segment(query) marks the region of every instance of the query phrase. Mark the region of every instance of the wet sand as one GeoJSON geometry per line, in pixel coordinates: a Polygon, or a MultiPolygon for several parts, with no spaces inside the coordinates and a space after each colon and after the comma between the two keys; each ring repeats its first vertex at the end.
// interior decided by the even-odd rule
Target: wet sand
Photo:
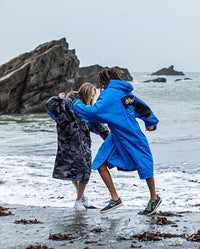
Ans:
{"type": "Polygon", "coordinates": [[[177,248],[178,245],[182,248],[200,248],[200,242],[189,241],[196,239],[195,234],[187,240],[185,234],[188,236],[198,232],[200,228],[200,212],[186,212],[180,213],[158,212],[150,217],[138,214],[139,210],[119,208],[105,214],[100,214],[99,209],[89,209],[84,212],[74,212],[72,208],[43,207],[16,205],[9,205],[1,203],[1,206],[9,210],[1,210],[6,214],[11,214],[6,216],[0,215],[0,249],[13,248],[47,248],[60,248],[79,249],[98,248],[102,249],[111,248],[119,249],[134,248],[177,248]],[[54,240],[62,237],[66,240],[54,240]]]}

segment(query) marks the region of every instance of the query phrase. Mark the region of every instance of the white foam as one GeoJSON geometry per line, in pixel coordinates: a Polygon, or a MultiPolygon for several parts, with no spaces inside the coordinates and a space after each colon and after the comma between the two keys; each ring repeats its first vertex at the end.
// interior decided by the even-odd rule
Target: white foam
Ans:
{"type": "MultiPolygon", "coordinates": [[[[34,156],[30,157],[4,157],[0,156],[1,170],[1,174],[0,181],[5,182],[0,185],[0,200],[5,203],[41,206],[64,207],[73,207],[76,195],[76,192],[74,187],[70,181],[57,180],[52,178],[52,173],[54,161],[54,157],[49,158],[43,157],[39,158],[34,156]]],[[[156,177],[155,175],[157,189],[163,200],[160,210],[167,211],[167,210],[176,211],[199,211],[199,181],[198,175],[185,172],[171,172],[166,166],[161,164],[159,167],[164,167],[163,171],[156,170],[156,177]]],[[[111,172],[114,182],[119,195],[122,199],[124,203],[124,208],[132,208],[140,210],[144,208],[149,198],[149,192],[145,180],[140,180],[136,172],[118,172],[115,168],[111,172]]],[[[90,181],[86,189],[86,195],[89,197],[91,204],[101,207],[105,206],[104,202],[110,198],[108,191],[97,171],[93,171],[91,177],[90,181]]]]}

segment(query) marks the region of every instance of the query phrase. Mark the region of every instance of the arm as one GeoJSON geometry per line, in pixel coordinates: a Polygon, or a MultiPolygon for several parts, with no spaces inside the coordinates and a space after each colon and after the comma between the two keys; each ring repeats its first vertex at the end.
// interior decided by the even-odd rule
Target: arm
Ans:
{"type": "Polygon", "coordinates": [[[60,99],[59,96],[53,96],[47,101],[46,105],[47,113],[52,116],[50,116],[52,119],[53,115],[55,119],[54,119],[57,123],[57,124],[61,126],[65,126],[70,122],[71,122],[73,118],[71,114],[70,115],[70,111],[68,108],[66,104],[66,99],[60,99]]]}
{"type": "Polygon", "coordinates": [[[59,115],[60,111],[59,102],[59,98],[58,96],[54,96],[50,98],[49,98],[46,104],[46,109],[48,114],[50,113],[54,115],[55,117],[55,115],[59,115]]]}
{"type": "Polygon", "coordinates": [[[157,124],[159,121],[152,111],[149,107],[149,106],[144,103],[143,101],[138,98],[134,96],[134,101],[135,113],[135,117],[138,118],[142,119],[144,121],[146,129],[147,130],[151,131],[156,129],[157,128],[157,124]]]}
{"type": "Polygon", "coordinates": [[[101,109],[104,108],[102,98],[99,96],[94,106],[91,106],[83,104],[82,103],[80,99],[73,101],[71,107],[72,105],[72,110],[74,111],[80,116],[84,119],[88,121],[88,126],[92,132],[98,134],[105,140],[109,133],[109,130],[106,125],[102,124],[103,120],[101,113],[101,109]]]}
{"type": "Polygon", "coordinates": [[[105,96],[105,94],[103,95],[104,90],[100,95],[96,102],[93,106],[82,104],[82,103],[80,99],[72,103],[72,110],[74,111],[82,117],[87,119],[87,120],[91,122],[102,123],[108,123],[108,117],[107,108],[108,110],[107,103],[107,99],[102,97],[105,96]]]}
{"type": "Polygon", "coordinates": [[[94,108],[94,106],[86,105],[82,103],[80,99],[76,99],[78,100],[73,101],[71,106],[73,111],[77,113],[77,114],[83,118],[88,119],[86,120],[90,120],[92,118],[94,111],[95,113],[94,108]]]}
{"type": "Polygon", "coordinates": [[[109,133],[109,130],[106,125],[99,123],[94,123],[88,122],[89,129],[90,127],[95,133],[99,134],[102,138],[103,139],[105,140],[109,133]]]}

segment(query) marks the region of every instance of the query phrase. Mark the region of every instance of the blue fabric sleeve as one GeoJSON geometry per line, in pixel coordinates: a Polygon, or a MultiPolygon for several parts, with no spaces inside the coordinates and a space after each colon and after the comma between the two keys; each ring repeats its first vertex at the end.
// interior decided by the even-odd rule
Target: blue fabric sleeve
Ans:
{"type": "MultiPolygon", "coordinates": [[[[87,122],[90,129],[96,134],[103,136],[103,132],[104,134],[105,132],[106,129],[108,131],[107,133],[109,133],[107,127],[105,130],[105,128],[103,124],[96,124],[96,126],[92,123],[95,122],[101,123],[101,122],[100,118],[96,117],[95,113],[97,113],[98,109],[98,103],[96,101],[95,105],[97,106],[92,106],[83,104],[79,98],[78,100],[74,101],[73,101],[71,106],[73,111],[74,111],[79,114],[78,115],[82,117],[83,120],[87,122]]],[[[107,137],[107,134],[106,135],[107,137]]]]}
{"type": "MultiPolygon", "coordinates": [[[[116,102],[115,106],[112,98],[110,98],[110,94],[108,90],[102,92],[96,102],[93,106],[89,106],[85,105],[79,100],[78,100],[72,104],[72,109],[82,117],[87,119],[91,122],[104,123],[111,124],[115,123],[114,119],[118,116],[116,112],[115,113],[115,117],[112,111],[113,109],[111,108],[115,108],[119,107],[116,105],[120,102],[116,102]]],[[[141,115],[135,112],[135,117],[143,120],[145,124],[146,129],[147,128],[151,125],[154,125],[156,129],[159,120],[157,118],[148,106],[143,101],[136,97],[135,96],[135,100],[141,103],[147,107],[148,107],[150,111],[150,115],[148,117],[144,117],[141,113],[141,115]]],[[[119,111],[119,115],[122,115],[120,108],[119,111]]]]}
{"type": "MultiPolygon", "coordinates": [[[[158,119],[154,114],[150,108],[151,112],[151,113],[149,117],[146,117],[142,116],[135,112],[135,117],[138,118],[139,118],[144,121],[145,125],[146,130],[150,125],[154,125],[156,130],[157,126],[157,124],[159,121],[158,119]]],[[[140,99],[138,97],[134,96],[134,99],[139,102],[147,106],[148,108],[149,106],[147,104],[140,99]]]]}
{"type": "Polygon", "coordinates": [[[97,99],[97,102],[92,106],[83,104],[79,98],[78,100],[74,102],[71,106],[73,111],[74,111],[78,114],[83,118],[88,119],[88,121],[100,123],[104,123],[104,119],[97,115],[98,111],[100,108],[101,103],[97,99]]]}
{"type": "Polygon", "coordinates": [[[55,117],[53,113],[49,111],[47,111],[47,112],[51,119],[53,119],[55,122],[55,117]]]}
{"type": "Polygon", "coordinates": [[[88,119],[88,121],[89,121],[97,123],[106,123],[108,124],[113,122],[113,114],[111,110],[113,108],[114,104],[113,99],[109,97],[112,93],[108,89],[101,92],[96,102],[93,106],[82,104],[83,103],[79,100],[75,102],[72,106],[72,109],[78,114],[82,117],[88,119]]]}

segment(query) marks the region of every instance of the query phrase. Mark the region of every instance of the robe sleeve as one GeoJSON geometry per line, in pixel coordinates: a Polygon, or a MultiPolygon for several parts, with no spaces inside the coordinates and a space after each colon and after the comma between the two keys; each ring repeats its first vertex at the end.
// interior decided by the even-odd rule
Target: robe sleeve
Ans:
{"type": "Polygon", "coordinates": [[[97,101],[94,106],[88,105],[83,104],[80,99],[73,101],[71,106],[73,111],[74,111],[80,116],[88,123],[88,127],[91,129],[89,130],[95,133],[98,134],[105,140],[109,133],[109,130],[106,125],[102,124],[103,122],[103,118],[100,117],[99,113],[101,110],[103,102],[102,101],[101,96],[97,101]]]}
{"type": "Polygon", "coordinates": [[[110,113],[106,111],[108,109],[106,105],[107,105],[107,101],[101,96],[103,96],[103,92],[102,92],[96,102],[93,106],[82,104],[81,100],[79,99],[75,101],[72,102],[72,110],[76,112],[78,114],[83,118],[86,118],[88,121],[98,123],[109,123],[110,113]]]}
{"type": "Polygon", "coordinates": [[[54,115],[55,120],[59,126],[63,127],[70,123],[73,119],[72,115],[70,113],[69,109],[66,104],[66,99],[61,99],[57,96],[53,96],[47,101],[46,106],[47,112],[50,116],[51,113],[51,119],[54,115]]]}
{"type": "Polygon", "coordinates": [[[109,134],[109,130],[106,125],[100,123],[88,122],[88,125],[91,129],[92,127],[92,129],[95,133],[100,135],[102,139],[104,139],[105,140],[109,134]]]}
{"type": "Polygon", "coordinates": [[[148,105],[141,100],[135,96],[134,96],[135,116],[137,118],[139,118],[144,121],[146,129],[151,125],[153,125],[155,126],[154,131],[157,127],[157,124],[159,121],[157,117],[154,114],[148,105]]]}

